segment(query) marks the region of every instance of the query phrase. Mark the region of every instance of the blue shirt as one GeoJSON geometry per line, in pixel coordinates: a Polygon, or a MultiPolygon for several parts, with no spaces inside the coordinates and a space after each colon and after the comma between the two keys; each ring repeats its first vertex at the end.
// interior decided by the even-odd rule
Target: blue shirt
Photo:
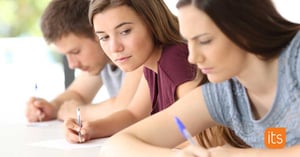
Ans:
{"type": "Polygon", "coordinates": [[[125,72],[124,72],[119,68],[118,67],[113,69],[112,70],[112,66],[110,64],[106,64],[106,65],[102,70],[100,74],[102,79],[103,84],[106,88],[108,92],[110,98],[116,96],[118,93],[120,89],[122,84],[122,80],[123,80],[125,76],[125,72]]]}
{"type": "Polygon", "coordinates": [[[281,127],[286,128],[286,146],[292,146],[300,143],[300,54],[300,31],[297,34],[287,47],[283,49],[279,57],[278,66],[278,74],[276,95],[271,108],[268,113],[258,120],[254,118],[248,96],[247,95],[246,90],[243,86],[237,79],[233,78],[225,82],[213,84],[214,83],[208,83],[202,86],[203,94],[209,111],[212,118],[216,121],[231,128],[235,133],[249,145],[256,148],[265,148],[264,139],[264,133],[266,128],[273,127],[281,127]]]}

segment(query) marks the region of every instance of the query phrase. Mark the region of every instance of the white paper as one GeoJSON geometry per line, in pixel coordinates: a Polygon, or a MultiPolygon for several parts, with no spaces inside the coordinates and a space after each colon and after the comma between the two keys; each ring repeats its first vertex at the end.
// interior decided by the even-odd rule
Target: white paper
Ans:
{"type": "Polygon", "coordinates": [[[26,126],[31,127],[47,127],[54,126],[58,126],[63,124],[63,122],[57,120],[54,120],[50,121],[36,122],[31,122],[26,124],[26,126]]]}
{"type": "Polygon", "coordinates": [[[103,138],[99,139],[96,139],[88,141],[84,143],[82,143],[74,144],[70,143],[64,139],[59,139],[43,141],[29,144],[29,146],[33,146],[49,148],[60,149],[66,150],[75,149],[89,148],[94,147],[101,147],[106,140],[108,138],[103,138]]]}

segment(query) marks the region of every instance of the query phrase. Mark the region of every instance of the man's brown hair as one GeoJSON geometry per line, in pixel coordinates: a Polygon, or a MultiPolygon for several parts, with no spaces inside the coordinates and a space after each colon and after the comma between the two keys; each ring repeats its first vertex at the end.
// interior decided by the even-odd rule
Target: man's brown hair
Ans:
{"type": "Polygon", "coordinates": [[[89,0],[52,0],[47,7],[44,12],[41,18],[41,29],[44,37],[47,42],[50,43],[54,42],[62,37],[73,33],[78,36],[87,37],[95,40],[95,34],[92,27],[89,23],[88,16],[89,0]]]}

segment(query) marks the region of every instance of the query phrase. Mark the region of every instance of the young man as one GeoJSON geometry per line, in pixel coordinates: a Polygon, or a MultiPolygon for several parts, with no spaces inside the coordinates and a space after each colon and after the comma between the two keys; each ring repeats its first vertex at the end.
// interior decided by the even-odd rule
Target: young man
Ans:
{"type": "Polygon", "coordinates": [[[43,13],[41,21],[41,28],[45,39],[48,43],[53,45],[58,51],[66,56],[71,69],[79,68],[83,71],[72,83],[66,90],[51,101],[40,98],[31,97],[27,103],[26,114],[27,119],[31,122],[52,120],[57,119],[64,120],[68,118],[76,118],[76,108],[80,105],[82,119],[87,120],[93,120],[109,114],[126,107],[131,100],[136,90],[137,86],[143,72],[139,69],[125,74],[116,66],[112,63],[102,50],[94,33],[94,31],[88,20],[88,14],[89,0],[52,0],[43,13]],[[96,105],[90,104],[102,85],[105,85],[111,98],[96,105]]]}

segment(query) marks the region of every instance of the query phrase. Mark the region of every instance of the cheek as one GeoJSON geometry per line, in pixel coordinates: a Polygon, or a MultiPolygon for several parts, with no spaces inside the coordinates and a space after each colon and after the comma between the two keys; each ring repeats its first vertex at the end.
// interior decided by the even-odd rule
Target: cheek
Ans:
{"type": "Polygon", "coordinates": [[[105,55],[109,56],[110,58],[111,53],[109,49],[109,47],[108,43],[104,43],[100,42],[100,46],[101,46],[103,52],[101,52],[105,55]]]}

